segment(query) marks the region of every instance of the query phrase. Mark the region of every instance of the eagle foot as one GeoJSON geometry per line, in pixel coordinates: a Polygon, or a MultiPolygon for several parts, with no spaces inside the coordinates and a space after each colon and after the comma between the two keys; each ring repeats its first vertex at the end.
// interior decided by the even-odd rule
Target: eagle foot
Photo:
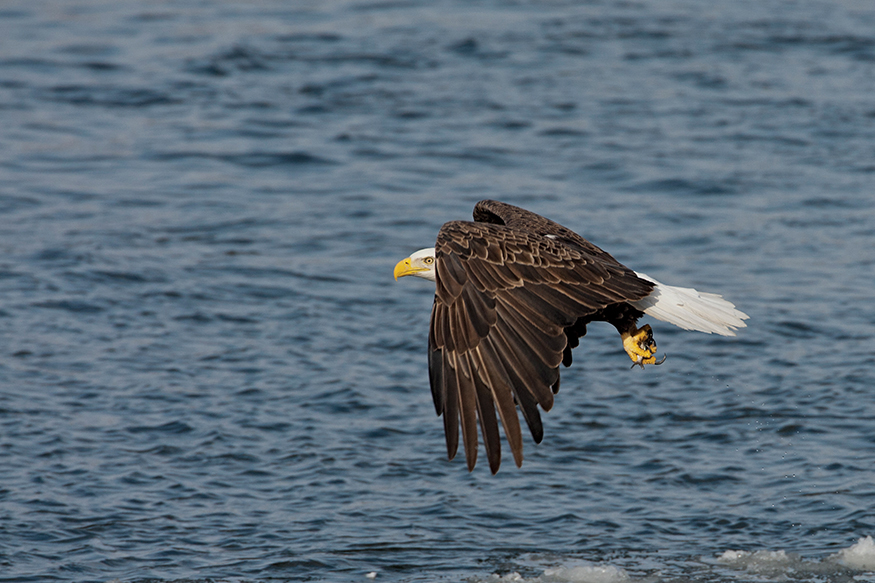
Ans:
{"type": "Polygon", "coordinates": [[[622,333],[623,347],[633,362],[632,367],[637,366],[644,368],[645,364],[660,365],[665,359],[664,355],[661,361],[657,361],[654,355],[657,350],[657,346],[653,338],[653,334],[650,325],[646,325],[639,329],[633,326],[630,331],[622,333]]]}

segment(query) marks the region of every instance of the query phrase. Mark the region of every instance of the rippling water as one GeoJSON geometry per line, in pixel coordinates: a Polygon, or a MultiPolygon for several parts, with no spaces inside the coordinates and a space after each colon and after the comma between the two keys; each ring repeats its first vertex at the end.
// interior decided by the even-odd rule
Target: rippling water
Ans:
{"type": "Polygon", "coordinates": [[[0,581],[279,580],[376,581],[530,580],[623,581],[872,580],[875,525],[875,410],[872,391],[875,261],[875,8],[870,2],[525,2],[160,2],[82,0],[66,2],[4,2],[0,13],[0,581]],[[432,289],[420,281],[392,281],[394,262],[431,242],[443,221],[467,217],[481,198],[503,199],[556,219],[609,250],[626,264],[668,283],[721,292],[751,316],[748,329],[731,341],[654,325],[666,365],[631,371],[614,330],[594,326],[578,350],[537,447],[527,437],[522,470],[507,464],[498,475],[445,460],[442,426],[431,405],[425,366],[425,342],[432,289]]]}

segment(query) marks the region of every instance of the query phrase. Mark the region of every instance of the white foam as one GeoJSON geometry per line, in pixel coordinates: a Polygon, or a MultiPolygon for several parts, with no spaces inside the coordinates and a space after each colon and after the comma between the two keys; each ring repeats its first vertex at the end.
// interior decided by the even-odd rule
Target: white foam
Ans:
{"type": "Polygon", "coordinates": [[[788,553],[782,550],[775,551],[763,550],[756,551],[728,550],[717,558],[717,563],[728,567],[771,578],[785,578],[791,573],[798,577],[824,577],[828,580],[840,573],[847,577],[848,571],[875,571],[875,541],[870,535],[860,538],[855,544],[821,560],[813,559],[805,559],[794,553],[788,553]]]}
{"type": "MultiPolygon", "coordinates": [[[[783,550],[727,550],[716,557],[700,557],[701,563],[691,557],[684,574],[683,580],[698,581],[713,580],[715,567],[722,567],[722,580],[745,582],[750,581],[784,581],[788,580],[811,581],[875,581],[867,572],[875,572],[875,539],[871,536],[862,536],[855,543],[831,555],[809,558],[783,550]],[[696,569],[705,567],[700,579],[696,574],[696,569]]],[[[632,576],[623,568],[605,563],[594,563],[574,558],[557,561],[555,555],[548,558],[521,558],[521,562],[529,569],[534,569],[542,574],[526,577],[515,571],[501,575],[493,574],[486,578],[473,580],[485,583],[656,583],[672,570],[672,566],[658,561],[636,560],[632,576]]]]}
{"type": "Polygon", "coordinates": [[[586,566],[562,567],[544,570],[545,581],[551,581],[575,583],[625,583],[631,580],[628,574],[624,569],[609,565],[584,565],[586,566]]]}
{"type": "Polygon", "coordinates": [[[727,550],[719,557],[716,562],[738,569],[742,569],[754,573],[769,576],[778,576],[802,560],[799,556],[787,553],[783,550],[773,551],[762,550],[753,552],[736,550],[727,550]]]}
{"type": "MultiPolygon", "coordinates": [[[[517,572],[512,572],[505,575],[501,576],[497,574],[492,574],[488,580],[489,582],[510,583],[522,583],[527,582],[525,578],[517,572]]],[[[536,582],[537,580],[531,580],[536,582]]]]}
{"type": "Polygon", "coordinates": [[[488,579],[489,583],[628,583],[633,581],[624,569],[610,565],[579,565],[575,566],[562,566],[544,569],[542,576],[529,579],[525,578],[517,572],[513,572],[503,575],[494,574],[488,579]]]}
{"type": "Polygon", "coordinates": [[[871,571],[875,571],[875,542],[871,536],[860,537],[857,543],[846,549],[844,549],[831,556],[831,558],[852,569],[871,571]]]}

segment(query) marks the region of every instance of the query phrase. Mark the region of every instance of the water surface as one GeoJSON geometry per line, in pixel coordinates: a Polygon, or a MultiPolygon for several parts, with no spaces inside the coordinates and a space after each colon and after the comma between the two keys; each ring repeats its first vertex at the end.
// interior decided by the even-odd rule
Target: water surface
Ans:
{"type": "Polygon", "coordinates": [[[42,3],[6,2],[0,18],[0,581],[286,580],[363,581],[519,580],[634,581],[870,580],[875,554],[866,536],[875,534],[875,417],[872,392],[875,261],[875,9],[867,2],[363,2],[158,3],[83,1],[42,3]],[[432,290],[424,281],[392,281],[394,262],[431,243],[443,221],[468,218],[476,200],[501,199],[554,218],[659,281],[722,293],[750,315],[749,328],[729,341],[654,323],[665,366],[632,371],[614,330],[594,325],[576,353],[538,447],[527,438],[523,468],[506,462],[498,475],[446,461],[441,422],[434,414],[427,383],[425,345],[432,290]]]}

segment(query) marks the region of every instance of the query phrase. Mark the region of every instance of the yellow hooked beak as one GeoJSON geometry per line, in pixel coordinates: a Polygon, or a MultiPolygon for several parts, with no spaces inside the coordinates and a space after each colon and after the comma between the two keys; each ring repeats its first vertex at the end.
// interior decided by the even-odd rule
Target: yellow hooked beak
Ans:
{"type": "Polygon", "coordinates": [[[413,266],[409,257],[397,263],[394,269],[394,276],[396,281],[400,277],[413,275],[427,270],[426,268],[416,267],[413,266]]]}

